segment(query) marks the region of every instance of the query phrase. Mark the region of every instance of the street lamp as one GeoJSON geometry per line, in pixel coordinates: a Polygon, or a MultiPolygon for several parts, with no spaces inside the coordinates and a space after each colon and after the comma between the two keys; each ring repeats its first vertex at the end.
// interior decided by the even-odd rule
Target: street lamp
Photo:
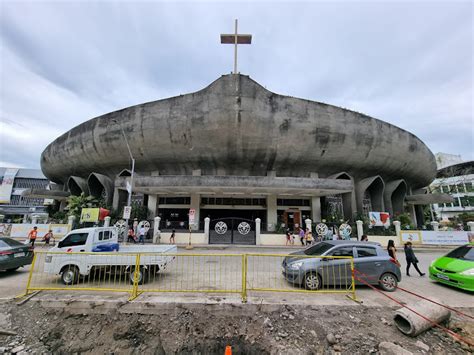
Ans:
{"type": "MultiPolygon", "coordinates": [[[[130,181],[130,185],[129,189],[127,186],[128,196],[127,206],[131,208],[131,201],[132,195],[133,181],[135,164],[135,160],[132,154],[129,144],[121,123],[114,119],[112,119],[112,122],[114,122],[118,124],[121,130],[123,136],[125,140],[126,144],[131,160],[132,164],[130,181]]],[[[127,218],[126,221],[127,230],[126,233],[128,232],[129,224],[129,218],[127,218]]],[[[123,239],[124,244],[126,241],[126,234],[123,239]]]]}

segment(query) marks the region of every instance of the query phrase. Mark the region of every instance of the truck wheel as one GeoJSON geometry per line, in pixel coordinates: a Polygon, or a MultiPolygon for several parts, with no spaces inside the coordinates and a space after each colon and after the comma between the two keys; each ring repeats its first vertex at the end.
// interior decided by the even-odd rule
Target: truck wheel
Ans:
{"type": "Polygon", "coordinates": [[[63,268],[61,274],[61,280],[64,285],[71,285],[75,283],[77,283],[79,276],[79,272],[77,267],[72,265],[70,265],[63,268]]]}
{"type": "MultiPolygon", "coordinates": [[[[138,270],[138,282],[136,282],[140,285],[143,285],[145,282],[147,275],[146,270],[142,267],[141,266],[138,270]]],[[[129,279],[131,284],[135,283],[134,282],[135,272],[135,267],[131,267],[129,271],[129,279]]]]}

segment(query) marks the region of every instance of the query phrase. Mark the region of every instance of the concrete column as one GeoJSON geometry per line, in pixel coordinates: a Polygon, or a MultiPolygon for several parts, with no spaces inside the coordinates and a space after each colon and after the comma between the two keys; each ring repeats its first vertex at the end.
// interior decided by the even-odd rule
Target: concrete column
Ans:
{"type": "Polygon", "coordinates": [[[267,198],[267,230],[270,231],[274,231],[276,230],[277,222],[277,196],[275,195],[268,195],[267,198]]]}
{"type": "Polygon", "coordinates": [[[311,232],[312,228],[312,220],[310,219],[305,219],[305,222],[304,220],[306,227],[307,230],[308,228],[311,232]]]}
{"type": "Polygon", "coordinates": [[[415,227],[416,230],[418,223],[417,225],[417,220],[415,206],[413,205],[409,205],[409,209],[410,217],[412,221],[412,223],[415,227]]]}
{"type": "Polygon", "coordinates": [[[31,217],[32,221],[32,224],[35,225],[36,225],[38,220],[38,216],[33,214],[31,217]]]}
{"type": "Polygon", "coordinates": [[[255,220],[256,232],[255,230],[256,236],[256,245],[260,245],[261,241],[260,242],[261,228],[261,220],[260,218],[256,218],[255,220]]]}
{"type": "Polygon", "coordinates": [[[439,223],[437,221],[433,221],[430,223],[433,228],[433,231],[439,231],[439,223]]]}
{"type": "Polygon", "coordinates": [[[190,207],[191,209],[195,209],[195,222],[193,226],[191,226],[191,229],[196,231],[199,230],[200,212],[200,194],[191,194],[191,201],[190,207]]]}
{"type": "Polygon", "coordinates": [[[320,197],[311,197],[311,203],[312,211],[311,218],[313,222],[320,222],[321,220],[321,208],[320,197]]]}
{"type": "Polygon", "coordinates": [[[399,221],[394,221],[393,224],[395,227],[395,229],[397,237],[400,237],[401,227],[401,222],[399,221]]]}
{"type": "Polygon", "coordinates": [[[159,230],[160,225],[161,217],[158,216],[154,218],[154,224],[153,229],[154,227],[153,236],[153,244],[157,244],[160,243],[160,228],[159,230]]]}
{"type": "Polygon", "coordinates": [[[364,234],[363,227],[363,221],[359,220],[356,221],[357,230],[357,234],[358,240],[361,240],[362,235],[364,234]]]}
{"type": "Polygon", "coordinates": [[[210,218],[208,217],[207,216],[204,220],[205,224],[204,225],[204,231],[205,237],[207,241],[207,244],[209,244],[209,234],[210,222],[210,218]]]}
{"type": "Polygon", "coordinates": [[[22,216],[24,217],[23,218],[22,223],[26,224],[28,221],[28,215],[26,214],[22,216]]]}
{"type": "Polygon", "coordinates": [[[71,228],[72,229],[74,225],[75,217],[74,215],[70,215],[72,216],[68,216],[68,224],[71,228]]]}
{"type": "Polygon", "coordinates": [[[3,221],[5,217],[5,216],[0,214],[0,222],[4,222],[3,221]]]}
{"type": "Polygon", "coordinates": [[[115,187],[114,190],[112,202],[112,209],[117,210],[119,207],[119,199],[120,201],[119,189],[115,187]]]}
{"type": "Polygon", "coordinates": [[[109,227],[110,225],[111,217],[107,216],[104,218],[104,227],[109,227]]]}
{"type": "Polygon", "coordinates": [[[149,214],[149,217],[150,219],[155,217],[156,216],[158,200],[158,196],[156,194],[154,195],[150,194],[149,196],[148,194],[148,202],[147,206],[149,214]]]}
{"type": "Polygon", "coordinates": [[[470,221],[472,222],[467,222],[467,224],[469,228],[469,230],[474,232],[474,222],[470,221]]]}

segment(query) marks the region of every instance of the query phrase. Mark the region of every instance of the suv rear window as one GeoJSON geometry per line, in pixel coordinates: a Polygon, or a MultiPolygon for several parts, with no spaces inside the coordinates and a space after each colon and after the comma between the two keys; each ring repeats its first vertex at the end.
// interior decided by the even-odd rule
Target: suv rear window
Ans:
{"type": "Polygon", "coordinates": [[[455,249],[446,255],[446,257],[459,259],[471,261],[474,261],[474,245],[465,245],[455,249]]]}
{"type": "Polygon", "coordinates": [[[375,248],[363,246],[358,246],[357,248],[356,246],[357,253],[359,258],[366,257],[372,257],[377,256],[377,252],[375,248]]]}

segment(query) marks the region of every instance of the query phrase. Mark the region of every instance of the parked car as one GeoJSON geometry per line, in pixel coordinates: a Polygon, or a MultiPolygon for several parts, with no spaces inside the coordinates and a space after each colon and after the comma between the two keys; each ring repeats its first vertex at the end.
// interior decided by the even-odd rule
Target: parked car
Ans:
{"type": "Polygon", "coordinates": [[[23,266],[31,264],[34,255],[33,248],[27,245],[21,243],[13,239],[6,237],[0,237],[0,270],[14,271],[23,266]]]}
{"type": "Polygon", "coordinates": [[[429,268],[429,274],[431,279],[441,283],[453,286],[462,289],[474,292],[474,243],[470,243],[457,248],[453,250],[446,255],[439,258],[432,262],[429,268]]]}
{"type": "MultiPolygon", "coordinates": [[[[385,291],[394,291],[401,280],[401,272],[396,263],[378,243],[350,241],[325,241],[316,244],[302,251],[294,252],[283,260],[283,275],[288,282],[299,285],[310,290],[316,290],[328,286],[336,286],[351,285],[352,277],[349,259],[337,258],[324,258],[324,256],[349,256],[353,257],[356,276],[370,284],[378,285],[385,291]],[[322,258],[307,257],[305,256],[323,256],[322,258]]],[[[356,284],[363,285],[364,283],[356,279],[356,284]]]]}

